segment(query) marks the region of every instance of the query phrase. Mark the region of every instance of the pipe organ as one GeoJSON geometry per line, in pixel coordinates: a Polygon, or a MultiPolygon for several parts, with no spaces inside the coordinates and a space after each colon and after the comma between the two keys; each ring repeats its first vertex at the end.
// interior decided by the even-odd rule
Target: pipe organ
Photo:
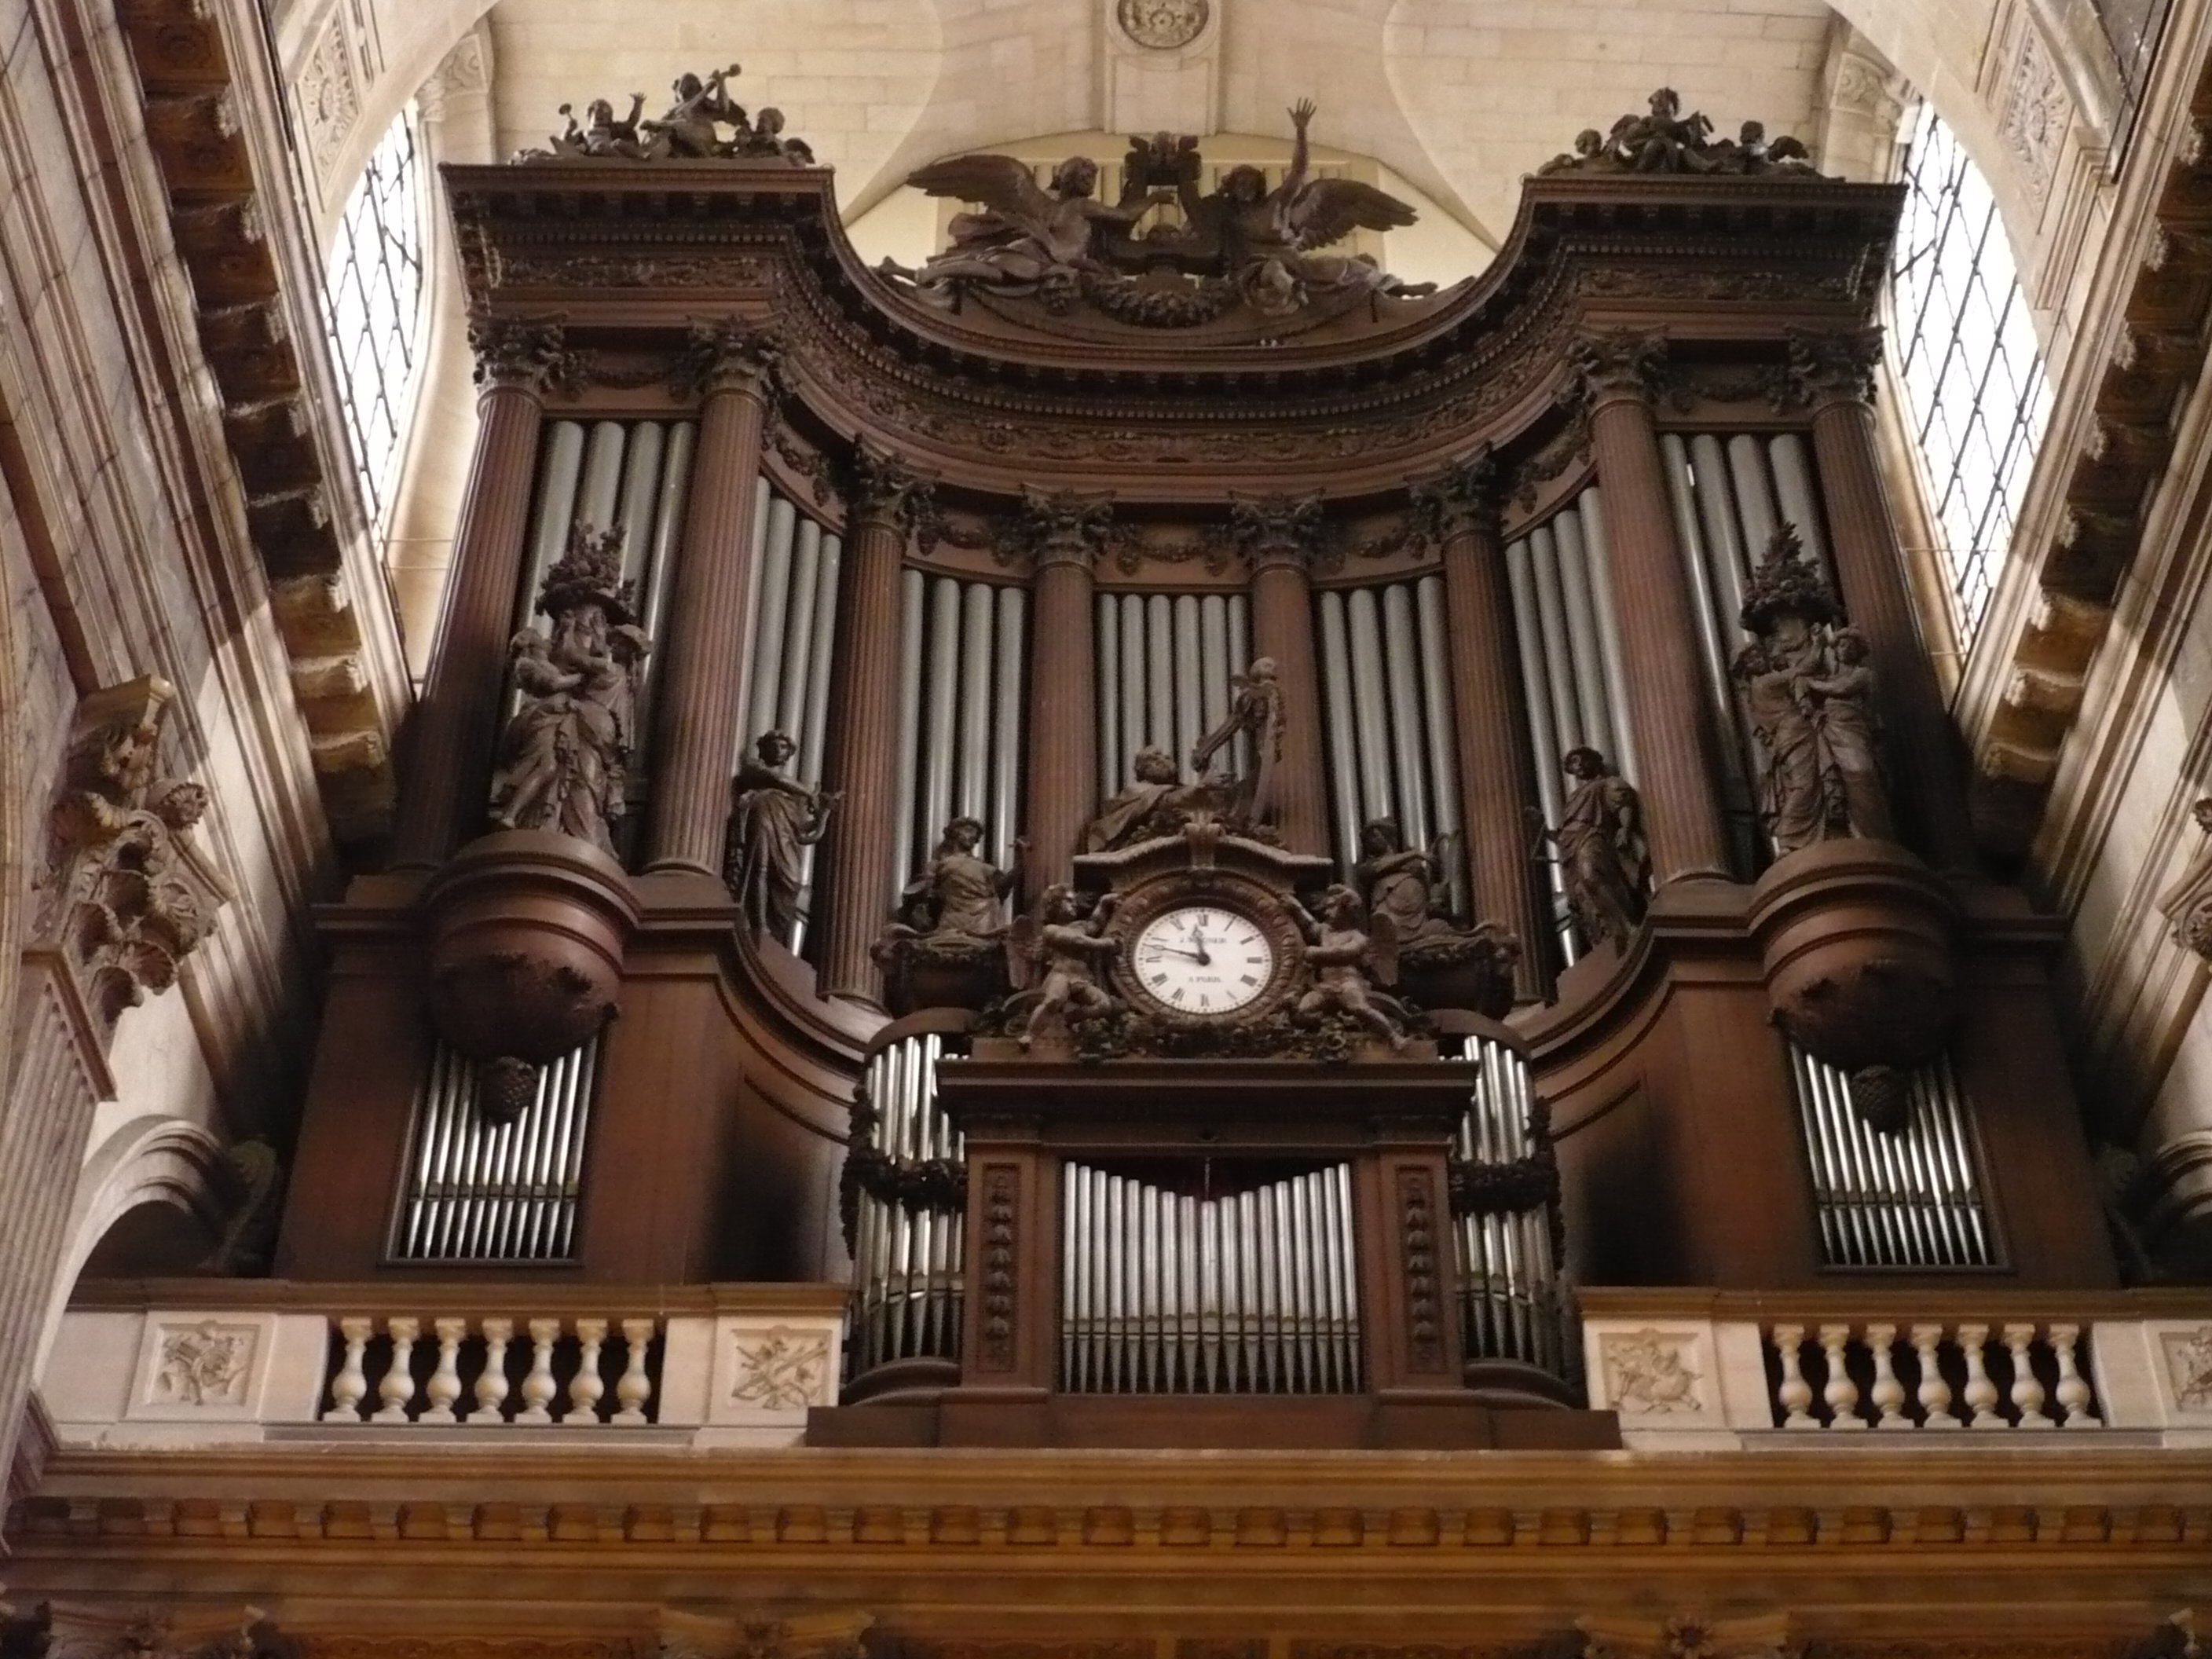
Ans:
{"type": "Polygon", "coordinates": [[[1881,373],[1870,309],[1899,198],[1729,148],[1727,165],[1647,175],[1571,157],[1533,180],[1495,267],[1440,294],[1413,294],[1358,261],[1198,277],[1194,245],[1148,270],[1004,281],[1003,250],[906,277],[864,268],[843,237],[825,173],[764,150],[664,163],[611,152],[447,171],[482,358],[485,421],[447,620],[411,738],[393,860],[325,914],[334,972],[280,1255],[290,1277],[362,1279],[425,1264],[526,1261],[597,1284],[848,1278],[844,1397],[808,1431],[821,1443],[1591,1445],[1618,1431],[1583,1413],[1571,1284],[1761,1291],[1890,1284],[1966,1268],[2032,1288],[2106,1283],[2114,1269],[2051,1017],[2053,923],[1974,862],[1959,757],[1917,635],[1866,414],[1881,373]]]}

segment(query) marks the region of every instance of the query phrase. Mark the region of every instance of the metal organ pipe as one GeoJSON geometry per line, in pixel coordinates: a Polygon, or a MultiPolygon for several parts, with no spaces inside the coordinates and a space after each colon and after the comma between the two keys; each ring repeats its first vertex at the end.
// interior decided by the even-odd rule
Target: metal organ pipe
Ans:
{"type": "Polygon", "coordinates": [[[626,435],[623,422],[600,420],[590,428],[575,512],[576,519],[602,532],[613,526],[617,516],[626,435]]]}
{"type": "Polygon", "coordinates": [[[1572,677],[1585,740],[1618,763],[1618,742],[1605,684],[1602,654],[1579,513],[1567,512],[1557,514],[1552,525],[1560,574],[1567,629],[1572,655],[1572,677]]]}
{"type": "Polygon", "coordinates": [[[750,748],[758,737],[773,729],[780,714],[783,641],[790,595],[790,576],[798,520],[793,505],[778,495],[770,500],[758,605],[749,616],[745,645],[750,654],[752,670],[746,703],[747,724],[740,728],[740,748],[750,748]]]}
{"type": "MultiPolygon", "coordinates": [[[[1374,591],[1370,587],[1353,590],[1346,602],[1352,653],[1357,760],[1360,774],[1362,819],[1389,815],[1393,809],[1394,788],[1382,668],[1379,614],[1374,591]]],[[[1347,860],[1357,856],[1357,834],[1346,845],[1347,860]]]]}
{"type": "MultiPolygon", "coordinates": [[[[1749,562],[1728,491],[1729,473],[1722,445],[1715,435],[1702,433],[1691,439],[1687,450],[1689,468],[1695,480],[1698,513],[1704,529],[1714,600],[1720,615],[1721,634],[1731,653],[1741,632],[1739,619],[1749,562]]],[[[1680,440],[1674,440],[1670,457],[1680,447],[1680,440]]]]}
{"type": "Polygon", "coordinates": [[[1590,595],[1595,610],[1602,677],[1606,690],[1612,749],[1607,754],[1623,776],[1633,778],[1638,770],[1620,641],[1620,631],[1613,599],[1608,538],[1604,520],[1601,488],[1594,484],[1580,492],[1574,505],[1588,561],[1590,595]]]}
{"type": "MultiPolygon", "coordinates": [[[[1698,645],[1709,695],[1723,732],[1736,730],[1735,698],[1729,678],[1729,662],[1739,635],[1732,624],[1719,621],[1721,600],[1716,595],[1717,580],[1727,568],[1729,556],[1711,533],[1715,518],[1703,491],[1694,491],[1689,461],[1681,440],[1670,434],[1661,438],[1662,456],[1680,538],[1690,566],[1692,607],[1698,626],[1698,645]],[[1701,521],[1708,533],[1700,536],[1701,521]]],[[[1697,441],[1702,444],[1712,441],[1702,436],[1697,441]]],[[[1737,793],[1731,779],[1731,797],[1737,793]]]]}
{"type": "Polygon", "coordinates": [[[821,526],[811,519],[800,519],[796,524],[783,618],[784,629],[775,708],[775,726],[798,742],[800,735],[814,640],[812,623],[817,591],[822,537],[821,526]]]}
{"type": "Polygon", "coordinates": [[[1344,594],[1333,589],[1319,595],[1322,638],[1322,675],[1326,726],[1329,749],[1331,793],[1340,847],[1356,849],[1360,823],[1360,797],[1352,706],[1352,674],[1344,594]]]}
{"type": "Polygon", "coordinates": [[[1103,593],[1095,599],[1100,656],[1098,720],[1101,795],[1111,795],[1129,783],[1137,751],[1156,744],[1175,758],[1180,775],[1189,778],[1189,756],[1201,735],[1228,712],[1231,674],[1240,670],[1239,654],[1249,649],[1237,600],[1219,595],[1103,593]]]}
{"type": "Polygon", "coordinates": [[[993,708],[991,692],[995,617],[992,590],[984,584],[970,583],[963,593],[959,697],[959,740],[955,802],[958,813],[983,819],[988,809],[990,755],[989,736],[993,708]]]}
{"type": "Polygon", "coordinates": [[[1728,477],[1743,534],[1747,573],[1760,561],[1778,520],[1763,446],[1756,437],[1737,434],[1727,441],[1728,477]]]}
{"type": "Polygon", "coordinates": [[[650,563],[656,489],[660,477],[665,435],[660,422],[642,421],[632,423],[622,457],[622,483],[613,522],[623,536],[623,576],[637,584],[637,592],[643,592],[643,576],[650,563]]]}
{"type": "Polygon", "coordinates": [[[549,422],[538,468],[536,506],[521,586],[516,597],[514,628],[533,625],[535,599],[546,571],[562,556],[575,518],[579,478],[584,454],[585,430],[580,423],[572,421],[549,422]]]}
{"type": "Polygon", "coordinates": [[[892,867],[886,872],[892,892],[902,890],[915,868],[915,804],[918,789],[919,743],[924,652],[926,577],[919,571],[907,568],[901,575],[900,694],[899,743],[895,758],[896,795],[900,806],[892,841],[892,867]]]}
{"type": "Polygon", "coordinates": [[[1103,801],[1122,787],[1124,762],[1121,718],[1122,676],[1121,657],[1121,611],[1113,596],[1098,596],[1094,602],[1097,633],[1096,659],[1098,683],[1096,703],[1098,722],[1098,799],[1103,801]]]}
{"type": "MultiPolygon", "coordinates": [[[[812,599],[809,611],[811,623],[802,702],[793,735],[799,746],[795,761],[798,778],[811,782],[823,775],[836,619],[836,599],[842,562],[842,538],[825,533],[820,538],[812,599]]],[[[818,848],[811,844],[801,848],[799,908],[803,917],[811,913],[811,881],[818,848]]],[[[802,946],[806,924],[803,919],[792,947],[795,951],[802,946]]],[[[795,667],[789,684],[799,685],[795,667]]]]}
{"type": "Polygon", "coordinates": [[[1200,727],[1211,731],[1226,717],[1230,708],[1229,605],[1224,594],[1206,594],[1199,600],[1200,623],[1200,657],[1202,672],[1200,727]]]}
{"type": "Polygon", "coordinates": [[[1146,728],[1147,683],[1146,618],[1144,598],[1133,594],[1120,599],[1121,642],[1121,754],[1113,790],[1117,790],[1130,779],[1133,756],[1151,741],[1146,728]]]}
{"type": "Polygon", "coordinates": [[[1802,436],[1791,432],[1776,436],[1768,441],[1767,452],[1782,516],[1797,528],[1803,545],[1833,580],[1827,544],[1813,479],[1813,470],[1802,436]]]}
{"type": "Polygon", "coordinates": [[[922,819],[917,828],[917,862],[927,857],[944,823],[952,815],[955,795],[956,738],[959,714],[958,690],[962,607],[961,583],[949,577],[933,577],[930,583],[928,735],[923,757],[922,819]]]}
{"type": "Polygon", "coordinates": [[[1408,584],[1387,586],[1381,592],[1384,664],[1388,684],[1393,769],[1397,787],[1396,817],[1409,846],[1425,848],[1432,842],[1432,830],[1427,797],[1432,779],[1423,740],[1420,638],[1414,622],[1413,591],[1408,584]]]}
{"type": "Polygon", "coordinates": [[[1027,592],[1012,586],[997,589],[995,696],[994,711],[994,747],[990,811],[981,815],[992,828],[991,846],[994,860],[1003,868],[1011,868],[1018,811],[1027,592]]]}
{"type": "MultiPolygon", "coordinates": [[[[1415,586],[1414,601],[1418,617],[1424,725],[1428,747],[1428,770],[1432,789],[1435,832],[1443,836],[1461,832],[1459,760],[1454,738],[1444,586],[1441,575],[1423,576],[1415,586]]],[[[1463,859],[1451,860],[1445,873],[1455,910],[1464,915],[1470,909],[1467,861],[1463,859]]]]}

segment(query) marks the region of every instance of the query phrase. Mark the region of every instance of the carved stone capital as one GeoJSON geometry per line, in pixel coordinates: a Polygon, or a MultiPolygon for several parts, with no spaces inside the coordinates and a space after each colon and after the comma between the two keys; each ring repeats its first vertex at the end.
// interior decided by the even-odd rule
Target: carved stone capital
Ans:
{"type": "Polygon", "coordinates": [[[161,726],[175,689],[159,677],[148,676],[91,694],[78,705],[59,790],[49,814],[49,846],[36,921],[39,939],[59,949],[103,1038],[125,1009],[173,984],[180,962],[213,927],[215,912],[234,895],[228,878],[189,840],[188,830],[204,815],[209,797],[199,785],[161,775],[157,750],[161,726]]]}
{"type": "Polygon", "coordinates": [[[1668,343],[1663,331],[1623,329],[1583,331],[1578,333],[1565,354],[1567,376],[1557,396],[1563,408],[1592,412],[1608,403],[1626,399],[1650,404],[1659,400],[1668,391],[1668,343]]]}
{"type": "Polygon", "coordinates": [[[1112,526],[1111,496],[1083,495],[1074,491],[1048,491],[1030,487],[1024,489],[1022,513],[1011,527],[1012,546],[1040,570],[1054,565],[1072,565],[1090,570],[1106,547],[1112,526]]]}
{"type": "Polygon", "coordinates": [[[562,321],[558,318],[524,319],[495,318],[480,314],[471,319],[468,326],[468,343],[476,360],[474,377],[477,385],[541,394],[549,389],[572,390],[584,379],[584,359],[567,348],[562,321]]]}
{"type": "Polygon", "coordinates": [[[1818,406],[1834,402],[1871,403],[1882,354],[1882,329],[1877,325],[1859,330],[1832,331],[1792,328],[1786,331],[1789,356],[1785,374],[1789,400],[1799,405],[1818,406]]]}
{"type": "Polygon", "coordinates": [[[694,320],[671,368],[671,386],[678,397],[711,397],[726,391],[749,394],[765,401],[773,392],[782,355],[781,337],[773,327],[732,316],[717,319],[694,320]]]}
{"type": "Polygon", "coordinates": [[[1280,494],[1264,496],[1233,496],[1231,505],[1231,532],[1255,573],[1272,567],[1288,566],[1309,573],[1323,559],[1321,499],[1317,494],[1299,496],[1280,494]]]}
{"type": "MultiPolygon", "coordinates": [[[[2160,907],[2170,922],[2174,942],[2212,963],[2212,840],[2202,844],[2180,879],[2160,898],[2160,907]]],[[[2197,800],[2191,808],[2191,817],[2199,829],[2212,834],[2212,796],[2197,800]]]]}
{"type": "Polygon", "coordinates": [[[1408,489],[1414,524],[1424,537],[1439,544],[1452,536],[1495,527],[1502,494],[1503,477],[1489,445],[1486,444],[1449,463],[1443,470],[1413,482],[1408,489]]]}
{"type": "Polygon", "coordinates": [[[896,455],[862,444],[855,452],[853,465],[853,482],[848,495],[855,526],[871,521],[889,526],[904,536],[933,513],[935,480],[915,470],[896,455]]]}

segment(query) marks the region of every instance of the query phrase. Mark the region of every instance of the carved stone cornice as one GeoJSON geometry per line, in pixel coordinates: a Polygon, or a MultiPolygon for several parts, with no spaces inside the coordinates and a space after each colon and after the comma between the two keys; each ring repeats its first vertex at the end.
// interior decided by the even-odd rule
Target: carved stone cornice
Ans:
{"type": "Polygon", "coordinates": [[[1833,402],[1871,403],[1882,354],[1883,331],[1878,325],[1860,329],[1830,331],[1792,327],[1786,331],[1789,353],[1784,393],[1790,405],[1818,407],[1833,402]]]}
{"type": "Polygon", "coordinates": [[[158,740],[174,688],[158,677],[146,676],[85,696],[76,715],[59,790],[49,814],[49,848],[34,924],[39,941],[58,949],[103,1040],[125,1009],[173,984],[181,962],[213,927],[215,912],[234,893],[228,878],[190,841],[187,832],[205,813],[209,798],[200,785],[159,775],[158,740]]]}
{"type": "Polygon", "coordinates": [[[475,359],[474,380],[477,386],[517,390],[540,396],[549,390],[574,391],[580,383],[586,371],[583,357],[568,349],[562,319],[557,317],[532,319],[497,318],[479,314],[469,319],[468,343],[475,359]]]}
{"type": "Polygon", "coordinates": [[[1272,567],[1288,566],[1310,573],[1326,562],[1322,534],[1322,504],[1320,495],[1277,494],[1262,496],[1233,496],[1231,504],[1231,532],[1255,574],[1272,567]]]}
{"type": "Polygon", "coordinates": [[[678,397],[711,397],[726,391],[747,394],[765,401],[775,389],[783,349],[781,335],[774,327],[732,316],[717,319],[694,319],[670,370],[670,385],[678,397]]]}
{"type": "Polygon", "coordinates": [[[1578,331],[1565,352],[1566,375],[1556,398],[1562,409],[1589,415],[1608,403],[1626,399],[1652,404],[1666,395],[1668,386],[1668,341],[1661,330],[1587,329],[1578,331]]]}
{"type": "Polygon", "coordinates": [[[885,526],[904,537],[933,516],[934,507],[934,477],[916,470],[897,456],[868,445],[860,445],[854,453],[851,483],[847,493],[855,531],[866,523],[885,526]]]}
{"type": "Polygon", "coordinates": [[[1455,535],[1495,530],[1502,497],[1501,472],[1490,446],[1486,443],[1449,462],[1442,471],[1415,481],[1408,487],[1413,523],[1422,538],[1438,544],[1455,535]]]}
{"type": "Polygon", "coordinates": [[[1106,547],[1113,525],[1112,496],[1070,491],[1049,491],[1027,486],[1020,514],[1008,527],[1007,547],[1039,570],[1053,565],[1071,565],[1091,570],[1106,547]]]}

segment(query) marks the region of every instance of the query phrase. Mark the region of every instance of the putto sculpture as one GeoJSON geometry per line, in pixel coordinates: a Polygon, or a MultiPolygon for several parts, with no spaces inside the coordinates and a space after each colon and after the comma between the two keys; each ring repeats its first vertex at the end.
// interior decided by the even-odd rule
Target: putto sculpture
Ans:
{"type": "Polygon", "coordinates": [[[1740,649],[1731,666],[1760,751],[1760,812],[1778,854],[1790,854],[1823,840],[1846,837],[1893,839],[1894,830],[1881,771],[1874,679],[1863,637],[1841,623],[1834,598],[1806,555],[1795,526],[1784,523],[1774,532],[1745,596],[1741,622],[1754,638],[1740,649]]]}
{"type": "Polygon", "coordinates": [[[725,854],[725,882],[751,927],[781,942],[788,942],[799,918],[805,848],[821,841],[839,796],[794,781],[785,770],[798,748],[787,733],[771,730],[756,740],[756,758],[746,761],[732,781],[732,807],[725,854]]]}
{"type": "Polygon", "coordinates": [[[573,525],[567,552],[545,575],[535,608],[549,618],[550,632],[522,628],[510,641],[511,675],[519,703],[501,737],[490,791],[490,820],[503,830],[550,830],[587,842],[611,856],[617,853],[612,829],[625,813],[629,759],[634,739],[637,679],[651,644],[633,617],[632,585],[621,580],[623,531],[604,532],[580,522],[573,525]]]}
{"type": "Polygon", "coordinates": [[[1012,863],[1003,870],[979,853],[986,826],[971,815],[949,821],[928,863],[902,890],[896,918],[878,939],[872,954],[885,975],[887,1004],[896,1014],[937,1005],[977,1007],[1004,989],[1005,899],[1017,884],[1028,842],[1017,840],[1012,863]]]}
{"type": "Polygon", "coordinates": [[[1036,914],[1019,919],[1009,933],[1006,945],[1008,969],[1017,994],[1006,1009],[1006,1030],[1026,1051],[1042,1030],[1106,1018],[1124,1012],[1124,1005],[1101,984],[1101,969],[1119,947],[1103,932],[1119,901],[1113,893],[1090,901],[1066,883],[1054,883],[1041,896],[1036,914]]]}
{"type": "Polygon", "coordinates": [[[1312,912],[1292,901],[1292,908],[1309,939],[1304,958],[1313,975],[1313,984],[1299,999],[1294,1010],[1298,1019],[1314,1023],[1335,1013],[1347,1017],[1396,1053],[1403,1053],[1413,1042],[1408,1010],[1382,988],[1397,981],[1400,940],[1388,915],[1369,915],[1357,891],[1340,884],[1326,890],[1312,912]]]}
{"type": "Polygon", "coordinates": [[[1623,950],[1643,920],[1648,903],[1651,875],[1650,852],[1643,827],[1640,799],[1632,786],[1617,775],[1600,750],[1584,745],[1569,750],[1562,758],[1562,769],[1572,786],[1556,829],[1538,824],[1540,842],[1556,846],[1561,881],[1572,918],[1592,949],[1607,939],[1623,950]]]}
{"type": "Polygon", "coordinates": [[[1572,151],[1557,155],[1536,170],[1544,177],[1565,173],[1744,176],[1785,174],[1810,179],[1820,179],[1802,142],[1786,134],[1769,141],[1761,122],[1745,121],[1735,140],[1713,140],[1711,122],[1701,112],[1682,112],[1679,94],[1663,86],[1650,94],[1646,113],[1622,115],[1604,135],[1593,127],[1577,134],[1572,151]]]}
{"type": "Polygon", "coordinates": [[[672,104],[659,119],[644,118],[645,94],[633,92],[629,115],[617,119],[611,100],[590,100],[580,121],[569,103],[558,106],[568,123],[563,131],[548,139],[548,147],[524,151],[514,159],[525,162],[581,159],[645,162],[665,159],[769,161],[801,166],[815,165],[811,148],[799,139],[782,137],[786,118],[780,110],[765,106],[752,116],[727,95],[727,82],[739,76],[739,66],[733,64],[702,76],[687,71],[672,84],[672,104]]]}
{"type": "Polygon", "coordinates": [[[1313,178],[1308,131],[1316,106],[1304,100],[1290,110],[1295,137],[1292,159],[1280,184],[1270,190],[1261,168],[1232,167],[1210,193],[1198,190],[1204,169],[1195,138],[1164,133],[1132,141],[1121,199],[1111,206],[1094,199],[1099,169],[1091,157],[1071,157],[1054,169],[1049,191],[1038,188],[1029,166],[1006,155],[960,155],[919,170],[907,182],[930,195],[981,204],[984,211],[958,214],[951,224],[951,246],[915,269],[886,258],[880,270],[927,301],[951,307],[969,291],[1040,300],[1050,309],[1066,313],[1080,300],[1117,319],[1146,327],[1186,327],[1213,320],[1241,303],[1262,317],[1284,318],[1342,297],[1425,297],[1436,285],[1401,283],[1367,256],[1327,252],[1357,230],[1386,231],[1413,223],[1413,208],[1374,186],[1354,179],[1313,178]],[[1174,203],[1183,222],[1158,222],[1139,236],[1133,228],[1157,207],[1174,203]]]}

